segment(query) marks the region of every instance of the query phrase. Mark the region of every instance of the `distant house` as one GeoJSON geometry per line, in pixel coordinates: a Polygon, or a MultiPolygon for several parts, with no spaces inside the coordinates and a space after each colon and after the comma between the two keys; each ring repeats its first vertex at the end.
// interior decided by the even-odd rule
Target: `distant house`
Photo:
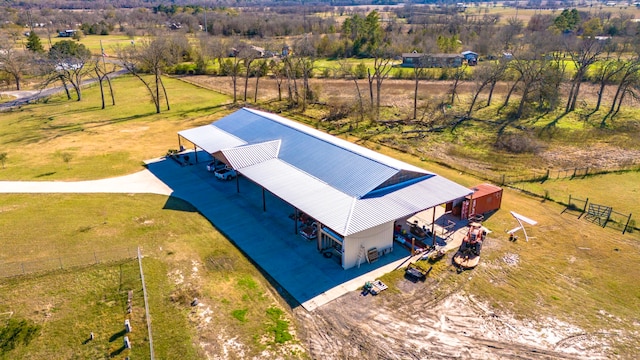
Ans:
{"type": "Polygon", "coordinates": [[[473,66],[477,65],[478,58],[478,54],[472,51],[465,51],[460,54],[464,57],[467,62],[467,63],[469,66],[473,66]]]}
{"type": "Polygon", "coordinates": [[[401,67],[410,67],[433,68],[458,67],[462,65],[464,58],[462,55],[456,54],[427,54],[414,52],[412,53],[402,53],[402,62],[401,67]]]}
{"type": "Polygon", "coordinates": [[[265,49],[261,47],[259,47],[252,45],[251,48],[259,57],[264,57],[265,55],[265,49]]]}
{"type": "Polygon", "coordinates": [[[67,30],[63,31],[60,31],[58,35],[58,37],[73,37],[77,30],[67,30]]]}

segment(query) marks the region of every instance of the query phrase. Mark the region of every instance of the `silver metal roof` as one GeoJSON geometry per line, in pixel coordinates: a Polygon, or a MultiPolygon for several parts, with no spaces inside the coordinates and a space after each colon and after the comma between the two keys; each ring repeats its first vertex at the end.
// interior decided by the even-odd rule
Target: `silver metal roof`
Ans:
{"type": "Polygon", "coordinates": [[[267,142],[227,149],[221,151],[234,169],[238,170],[256,164],[261,163],[267,160],[277,158],[281,142],[280,140],[276,140],[267,142]]]}
{"type": "Polygon", "coordinates": [[[179,134],[210,153],[221,152],[233,167],[245,176],[343,236],[347,236],[376,226],[470,194],[472,190],[425,170],[378,153],[279,116],[245,108],[235,112],[209,125],[179,132],[179,134]]]}
{"type": "Polygon", "coordinates": [[[223,149],[231,148],[247,144],[246,142],[236,137],[231,134],[221,130],[211,124],[177,132],[179,135],[211,154],[212,154],[223,149]]]}

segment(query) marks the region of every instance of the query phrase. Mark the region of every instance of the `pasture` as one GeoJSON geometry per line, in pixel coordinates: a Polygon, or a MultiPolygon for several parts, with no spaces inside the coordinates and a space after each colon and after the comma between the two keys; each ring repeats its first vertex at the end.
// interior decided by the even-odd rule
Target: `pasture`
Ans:
{"type": "Polygon", "coordinates": [[[7,156],[6,166],[1,175],[4,180],[69,180],[96,179],[127,174],[141,169],[142,160],[163,156],[169,148],[178,148],[177,131],[211,122],[226,111],[224,104],[229,102],[228,97],[215,92],[198,91],[196,86],[168,78],[165,82],[172,110],[156,114],[148,94],[140,82],[132,77],[124,76],[113,80],[116,105],[111,107],[109,99],[106,108],[102,111],[98,86],[94,84],[85,89],[83,102],[69,101],[61,94],[43,100],[38,103],[2,113],[0,124],[0,143],[7,156]],[[64,154],[70,157],[66,162],[64,154]]]}
{"type": "MultiPolygon", "coordinates": [[[[152,195],[3,195],[0,201],[3,248],[0,252],[1,262],[40,261],[70,257],[81,253],[140,245],[144,256],[143,263],[153,327],[154,348],[157,358],[197,359],[206,357],[205,351],[221,352],[231,337],[241,345],[245,354],[255,354],[265,351],[289,353],[290,341],[283,345],[277,342],[274,333],[274,325],[281,324],[277,334],[287,334],[288,313],[269,283],[241,253],[207,221],[188,204],[176,199],[152,195]],[[197,297],[202,305],[192,308],[189,303],[197,297]]],[[[134,290],[132,326],[132,356],[148,357],[149,352],[140,279],[137,260],[122,260],[91,266],[83,266],[10,278],[0,278],[0,313],[11,312],[15,319],[26,319],[42,326],[40,336],[29,345],[7,353],[4,358],[40,359],[45,358],[70,358],[72,353],[87,358],[108,358],[122,353],[122,330],[128,290],[134,290]],[[84,343],[92,330],[97,337],[92,341],[84,343]]]]}
{"type": "MultiPolygon", "coordinates": [[[[1,261],[33,261],[132,245],[142,247],[157,353],[160,358],[205,358],[207,354],[235,353],[250,356],[264,353],[292,359],[307,356],[295,333],[312,330],[296,328],[296,317],[266,279],[239,251],[188,204],[176,199],[153,195],[4,195],[0,195],[1,261]],[[189,302],[196,296],[203,305],[193,309],[189,302]]],[[[561,215],[562,205],[506,189],[502,209],[488,218],[485,225],[493,231],[481,266],[467,276],[448,276],[452,268],[439,264],[432,276],[443,276],[442,288],[461,289],[492,305],[494,311],[511,312],[523,318],[551,317],[564,320],[591,332],[617,334],[611,350],[618,354],[637,354],[635,329],[640,295],[635,285],[639,269],[627,265],[640,262],[638,233],[625,234],[593,225],[567,213],[561,215]],[[529,230],[532,241],[509,242],[505,231],[515,226],[510,209],[537,220],[540,224],[529,230]],[[516,267],[505,263],[504,257],[516,253],[520,260],[516,267]]],[[[93,179],[126,174],[142,169],[141,160],[164,155],[168,148],[177,148],[177,131],[211,122],[228,112],[229,97],[174,79],[165,79],[173,109],[156,115],[151,104],[145,103],[142,84],[129,77],[115,79],[117,106],[101,110],[95,85],[86,90],[83,102],[69,101],[59,96],[3,114],[0,123],[0,142],[8,155],[6,168],[0,171],[1,180],[62,180],[93,179]],[[60,157],[64,151],[73,154],[69,163],[60,157]]],[[[117,336],[123,316],[123,289],[136,287],[139,280],[131,261],[123,261],[55,271],[0,280],[0,313],[12,312],[16,319],[26,319],[42,326],[40,337],[4,357],[43,358],[64,357],[65,352],[75,348],[87,357],[117,355],[121,339],[117,336]],[[82,344],[91,328],[99,335],[94,343],[82,344]],[[63,331],[70,327],[78,328],[77,334],[63,331]]],[[[584,192],[622,208],[635,209],[633,194],[624,191],[633,187],[637,178],[632,172],[628,177],[601,180],[600,174],[585,178],[577,189],[557,187],[552,193],[554,200],[566,198],[568,192],[584,192]],[[619,182],[621,196],[611,199],[606,182],[619,182]]],[[[431,161],[427,156],[383,146],[376,137],[364,139],[333,129],[337,135],[472,187],[483,180],[431,161]]],[[[132,354],[147,356],[143,334],[137,331],[132,354]]],[[[293,113],[282,114],[322,127],[323,122],[293,113]]],[[[404,301],[404,295],[392,288],[390,301],[404,301]]],[[[135,331],[144,329],[144,320],[136,317],[135,331]]],[[[399,278],[398,271],[389,275],[391,286],[399,278]]]]}

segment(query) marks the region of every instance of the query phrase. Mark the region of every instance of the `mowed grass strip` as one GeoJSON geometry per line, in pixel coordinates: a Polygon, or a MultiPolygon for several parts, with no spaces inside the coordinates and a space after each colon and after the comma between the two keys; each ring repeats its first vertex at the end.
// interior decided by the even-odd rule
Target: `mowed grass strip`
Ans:
{"type": "Polygon", "coordinates": [[[107,93],[107,107],[102,111],[98,84],[94,84],[83,90],[83,101],[67,100],[63,94],[54,96],[46,101],[2,113],[0,121],[0,151],[7,153],[5,168],[0,170],[0,180],[75,180],[104,178],[131,173],[141,169],[142,161],[164,155],[169,148],[178,148],[177,131],[209,123],[225,114],[227,110],[224,104],[230,103],[228,97],[170,78],[165,79],[171,110],[167,111],[164,102],[161,114],[157,114],[148,94],[140,81],[130,76],[123,76],[112,80],[117,105],[112,106],[107,93]]]}

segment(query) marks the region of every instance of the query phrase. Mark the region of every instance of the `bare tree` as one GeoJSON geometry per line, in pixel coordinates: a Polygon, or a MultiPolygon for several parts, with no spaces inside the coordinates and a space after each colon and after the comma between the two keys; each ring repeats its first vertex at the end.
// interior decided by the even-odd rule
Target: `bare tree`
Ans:
{"type": "Polygon", "coordinates": [[[116,65],[110,62],[110,67],[108,67],[103,55],[102,57],[96,57],[92,66],[94,72],[98,81],[100,89],[101,99],[101,109],[105,109],[105,103],[104,82],[106,81],[108,85],[110,96],[111,94],[112,105],[115,105],[115,98],[112,85],[110,79],[110,75],[116,71],[116,65]]]}
{"type": "MultiPolygon", "coordinates": [[[[357,73],[349,63],[346,59],[339,60],[340,71],[343,76],[347,79],[353,81],[356,89],[356,93],[359,107],[359,115],[360,121],[364,121],[364,111],[363,98],[358,81],[359,79],[357,73]]],[[[356,127],[359,125],[356,123],[356,127]]]]}
{"type": "Polygon", "coordinates": [[[257,65],[255,69],[255,79],[256,77],[254,96],[254,102],[257,102],[258,98],[259,80],[261,77],[266,75],[268,71],[269,67],[269,65],[265,59],[262,59],[257,62],[257,65]]]}
{"type": "Polygon", "coordinates": [[[174,38],[162,37],[157,37],[152,40],[144,40],[139,43],[135,43],[130,46],[124,47],[120,46],[115,48],[118,57],[121,61],[121,65],[130,73],[137,78],[143,83],[151,97],[157,113],[161,113],[161,102],[164,97],[168,111],[170,106],[165,86],[162,81],[162,77],[165,68],[179,60],[185,50],[182,44],[174,38]],[[148,80],[145,75],[149,73],[153,76],[148,80]]]}
{"type": "Polygon", "coordinates": [[[598,67],[594,76],[598,83],[597,102],[595,108],[591,112],[592,115],[600,109],[605,88],[615,77],[619,73],[626,69],[626,63],[617,59],[615,60],[604,60],[601,65],[598,67]]]}
{"type": "MultiPolygon", "coordinates": [[[[505,62],[485,62],[476,67],[474,72],[475,88],[473,94],[471,103],[467,111],[467,117],[471,117],[476,102],[481,92],[488,86],[490,86],[490,96],[492,95],[494,86],[500,78],[506,67],[505,62]]],[[[490,102],[489,98],[488,102],[490,102]]]]}
{"type": "Polygon", "coordinates": [[[303,83],[302,112],[306,111],[308,100],[313,98],[313,94],[309,86],[309,79],[312,75],[315,66],[316,48],[312,38],[309,36],[304,36],[303,38],[295,43],[295,53],[294,57],[297,64],[297,67],[300,71],[302,76],[303,83]]]}
{"type": "Polygon", "coordinates": [[[382,46],[374,51],[373,54],[374,60],[373,69],[368,69],[367,75],[368,79],[370,98],[371,104],[375,104],[376,120],[379,120],[380,110],[381,88],[384,80],[388,78],[389,74],[393,67],[392,56],[388,51],[388,46],[382,46]],[[373,86],[375,80],[376,98],[376,102],[373,101],[373,86]]]}
{"type": "Polygon", "coordinates": [[[414,82],[414,88],[413,111],[413,117],[414,121],[417,118],[418,98],[419,81],[423,78],[426,72],[426,68],[424,66],[422,62],[422,58],[420,58],[417,64],[415,64],[413,68],[414,82]]]}
{"type": "Polygon", "coordinates": [[[277,59],[273,59],[269,61],[269,69],[272,75],[275,80],[278,92],[278,101],[282,101],[282,83],[285,76],[285,70],[283,66],[283,62],[282,62],[277,59]]]}
{"type": "Polygon", "coordinates": [[[632,86],[640,81],[640,76],[638,73],[640,70],[640,59],[636,58],[624,64],[624,67],[618,76],[617,86],[611,106],[607,114],[603,118],[600,124],[601,129],[602,128],[606,127],[606,123],[608,119],[612,119],[619,111],[625,96],[632,86]]]}
{"type": "Polygon", "coordinates": [[[449,92],[451,96],[450,99],[450,104],[454,104],[455,99],[458,95],[457,90],[460,83],[463,80],[466,73],[467,66],[466,64],[462,66],[454,68],[453,71],[453,81],[450,88],[449,92]]]}
{"type": "Polygon", "coordinates": [[[236,46],[231,49],[230,50],[232,57],[221,61],[220,66],[223,74],[231,77],[232,84],[233,90],[233,103],[237,103],[237,84],[238,76],[240,76],[242,68],[242,63],[243,59],[239,55],[243,50],[247,46],[242,43],[237,43],[236,46]]]}
{"type": "Polygon", "coordinates": [[[590,66],[597,61],[598,56],[602,53],[604,47],[601,41],[597,40],[593,37],[588,37],[581,40],[573,39],[573,43],[568,41],[565,43],[570,57],[575,65],[576,69],[573,79],[571,81],[571,86],[569,92],[567,104],[565,109],[565,113],[574,111],[579,93],[580,87],[590,66]]]}
{"type": "Polygon", "coordinates": [[[29,63],[32,56],[31,52],[16,49],[11,42],[5,39],[0,39],[0,71],[7,73],[13,80],[17,90],[21,90],[21,83],[24,76],[29,67],[29,63]]]}
{"type": "MultiPolygon", "coordinates": [[[[53,45],[49,52],[48,57],[50,61],[50,76],[46,82],[49,83],[57,80],[61,80],[66,89],[66,83],[71,85],[75,91],[77,96],[77,101],[82,101],[82,82],[84,77],[91,71],[90,67],[85,66],[92,58],[91,52],[83,45],[70,40],[63,40],[53,45]]],[[[71,95],[67,92],[68,97],[71,95]]]]}
{"type": "Polygon", "coordinates": [[[260,57],[260,55],[256,49],[252,46],[246,46],[241,49],[236,56],[236,57],[241,59],[244,67],[245,73],[244,92],[243,101],[246,102],[247,100],[248,82],[251,74],[254,69],[253,65],[254,61],[260,57]]]}

